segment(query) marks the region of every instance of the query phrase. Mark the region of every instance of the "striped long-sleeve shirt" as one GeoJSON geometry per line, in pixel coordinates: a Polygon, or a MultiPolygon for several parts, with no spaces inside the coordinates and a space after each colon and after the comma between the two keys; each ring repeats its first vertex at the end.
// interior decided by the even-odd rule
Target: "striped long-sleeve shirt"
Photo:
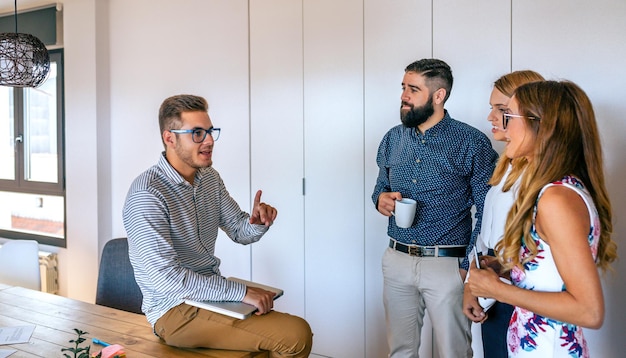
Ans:
{"type": "Polygon", "coordinates": [[[189,183],[169,164],[163,153],[158,163],[137,177],[130,187],[123,210],[123,222],[128,236],[130,260],[134,269],[135,277],[143,295],[142,309],[152,325],[170,309],[182,303],[185,299],[241,301],[245,295],[246,289],[245,285],[226,280],[219,272],[220,259],[213,255],[219,227],[234,241],[243,244],[257,242],[268,229],[263,225],[249,224],[249,214],[243,211],[228,193],[218,172],[211,167],[197,171],[193,184],[189,183]]]}

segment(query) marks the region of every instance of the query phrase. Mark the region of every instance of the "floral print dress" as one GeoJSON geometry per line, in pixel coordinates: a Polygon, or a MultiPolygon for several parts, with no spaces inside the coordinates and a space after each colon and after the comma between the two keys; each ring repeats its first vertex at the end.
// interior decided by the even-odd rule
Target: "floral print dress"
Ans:
{"type": "MultiPolygon", "coordinates": [[[[510,357],[538,357],[542,358],[559,357],[569,358],[574,357],[589,357],[588,347],[583,335],[582,327],[541,316],[525,309],[516,307],[511,318],[507,335],[507,344],[510,357]]],[[[524,289],[549,292],[565,291],[565,285],[558,271],[549,245],[542,240],[537,233],[534,222],[536,217],[537,205],[535,204],[533,216],[533,223],[530,233],[538,248],[538,255],[531,261],[525,264],[523,270],[516,267],[511,272],[511,277],[513,284],[524,289]]],[[[588,208],[591,225],[588,236],[588,240],[594,260],[596,259],[600,233],[600,223],[596,208],[589,193],[578,179],[569,175],[560,181],[554,182],[547,185],[542,189],[538,197],[537,202],[549,186],[560,185],[570,188],[575,191],[582,197],[588,208]]],[[[528,249],[522,244],[520,255],[522,259],[530,254],[528,249]]]]}

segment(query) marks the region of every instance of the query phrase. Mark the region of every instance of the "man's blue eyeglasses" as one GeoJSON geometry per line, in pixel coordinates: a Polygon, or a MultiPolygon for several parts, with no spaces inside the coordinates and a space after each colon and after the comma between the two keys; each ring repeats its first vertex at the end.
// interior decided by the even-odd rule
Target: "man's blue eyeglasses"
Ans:
{"type": "Polygon", "coordinates": [[[205,139],[208,133],[213,139],[213,141],[217,141],[220,135],[221,129],[212,127],[208,129],[201,128],[187,129],[173,129],[168,131],[178,134],[182,134],[191,133],[192,135],[192,139],[194,143],[202,143],[205,139]]]}

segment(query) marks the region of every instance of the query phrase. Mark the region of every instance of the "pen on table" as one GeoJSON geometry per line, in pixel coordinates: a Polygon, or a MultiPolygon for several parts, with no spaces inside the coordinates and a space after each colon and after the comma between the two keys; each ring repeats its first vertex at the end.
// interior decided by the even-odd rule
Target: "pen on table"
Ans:
{"type": "Polygon", "coordinates": [[[103,346],[106,347],[110,345],[110,344],[100,340],[96,338],[93,338],[92,340],[94,344],[98,344],[103,346]]]}

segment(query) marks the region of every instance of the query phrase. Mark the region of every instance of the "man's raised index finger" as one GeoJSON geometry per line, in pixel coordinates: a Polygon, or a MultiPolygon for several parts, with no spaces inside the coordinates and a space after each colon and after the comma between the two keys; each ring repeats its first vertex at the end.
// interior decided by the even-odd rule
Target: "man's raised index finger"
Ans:
{"type": "Polygon", "coordinates": [[[254,202],[254,206],[258,206],[260,203],[261,196],[262,192],[261,190],[258,190],[255,197],[254,202]]]}

